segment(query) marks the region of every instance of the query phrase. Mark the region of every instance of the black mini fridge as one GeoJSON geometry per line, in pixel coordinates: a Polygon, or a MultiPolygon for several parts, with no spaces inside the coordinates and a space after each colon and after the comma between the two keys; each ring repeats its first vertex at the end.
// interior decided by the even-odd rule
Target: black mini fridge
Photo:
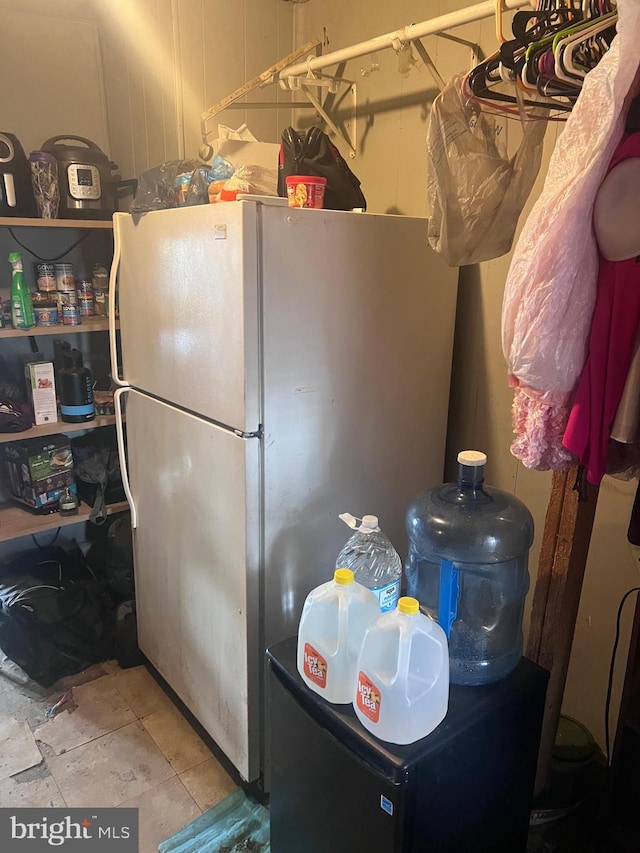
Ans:
{"type": "Polygon", "coordinates": [[[514,853],[525,851],[548,673],[524,657],[510,675],[494,684],[477,687],[451,686],[447,717],[430,735],[411,745],[399,746],[379,741],[361,726],[350,705],[331,705],[305,686],[296,669],[296,637],[272,646],[267,652],[269,692],[271,852],[276,853],[514,853]]]}

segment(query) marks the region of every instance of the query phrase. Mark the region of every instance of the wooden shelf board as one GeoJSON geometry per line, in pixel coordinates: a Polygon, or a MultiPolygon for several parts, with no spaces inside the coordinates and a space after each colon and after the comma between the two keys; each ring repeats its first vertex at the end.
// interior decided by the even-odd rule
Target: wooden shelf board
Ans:
{"type": "Polygon", "coordinates": [[[93,420],[82,423],[68,423],[60,421],[54,423],[43,425],[35,425],[30,429],[22,432],[12,433],[0,433],[0,444],[21,441],[28,439],[37,438],[61,433],[65,434],[94,429],[110,425],[115,424],[115,415],[99,415],[93,420]]]}
{"type": "MultiPolygon", "coordinates": [[[[31,329],[27,330],[8,328],[0,329],[0,340],[11,338],[21,338],[33,336],[56,335],[62,335],[75,334],[85,332],[91,332],[108,331],[109,327],[108,318],[104,317],[87,318],[85,317],[80,325],[64,325],[60,324],[53,326],[37,326],[31,329]]],[[[118,322],[115,327],[118,328],[118,322]]]]}
{"type": "Polygon", "coordinates": [[[52,228],[94,229],[112,230],[113,226],[111,220],[64,219],[46,219],[14,217],[0,217],[0,226],[52,228]]]}
{"type": "MultiPolygon", "coordinates": [[[[8,541],[32,534],[36,534],[82,522],[87,521],[91,513],[91,507],[81,502],[77,516],[62,516],[57,512],[41,516],[37,516],[18,506],[10,504],[0,507],[0,542],[8,541]]],[[[106,513],[111,514],[127,510],[129,504],[124,501],[109,505],[106,513]]]]}

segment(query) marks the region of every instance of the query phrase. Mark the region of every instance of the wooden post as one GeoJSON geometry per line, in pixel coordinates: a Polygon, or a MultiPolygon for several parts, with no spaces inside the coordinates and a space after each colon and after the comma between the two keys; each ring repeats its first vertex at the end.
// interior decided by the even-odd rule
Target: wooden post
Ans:
{"type": "Polygon", "coordinates": [[[541,549],[526,655],[550,672],[536,779],[536,793],[542,791],[546,784],[563,696],[584,574],[597,502],[598,487],[586,484],[586,501],[578,501],[578,492],[574,487],[578,471],[576,466],[565,472],[554,472],[541,549]]]}

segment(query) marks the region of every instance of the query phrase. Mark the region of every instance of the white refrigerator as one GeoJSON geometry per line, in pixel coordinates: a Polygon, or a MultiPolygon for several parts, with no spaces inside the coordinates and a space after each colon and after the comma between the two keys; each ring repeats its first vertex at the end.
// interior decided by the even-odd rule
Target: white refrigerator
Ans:
{"type": "Polygon", "coordinates": [[[374,514],[402,556],[406,553],[405,510],[417,493],[442,481],[457,282],[457,274],[427,247],[425,219],[321,210],[290,209],[278,199],[248,198],[235,202],[114,216],[114,258],[111,276],[111,310],[118,287],[120,339],[111,320],[112,370],[118,384],[118,413],[125,408],[126,442],[118,416],[121,459],[132,516],[139,645],[143,653],[177,694],[246,781],[258,780],[265,765],[265,648],[296,633],[304,598],[312,588],[331,578],[336,556],[349,534],[338,513],[374,514]]]}

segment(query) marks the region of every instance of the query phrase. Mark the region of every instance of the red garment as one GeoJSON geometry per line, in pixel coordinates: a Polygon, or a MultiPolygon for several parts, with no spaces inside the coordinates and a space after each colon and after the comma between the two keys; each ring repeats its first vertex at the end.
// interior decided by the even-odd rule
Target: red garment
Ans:
{"type": "MultiPolygon", "coordinates": [[[[619,261],[608,261],[600,255],[597,290],[590,334],[588,355],[579,379],[574,401],[563,439],[563,445],[574,454],[585,468],[588,481],[597,485],[605,474],[609,436],[631,363],[635,338],[640,320],[640,262],[635,258],[619,261]]],[[[624,159],[640,157],[640,131],[623,138],[611,161],[608,172],[624,159]]]]}

